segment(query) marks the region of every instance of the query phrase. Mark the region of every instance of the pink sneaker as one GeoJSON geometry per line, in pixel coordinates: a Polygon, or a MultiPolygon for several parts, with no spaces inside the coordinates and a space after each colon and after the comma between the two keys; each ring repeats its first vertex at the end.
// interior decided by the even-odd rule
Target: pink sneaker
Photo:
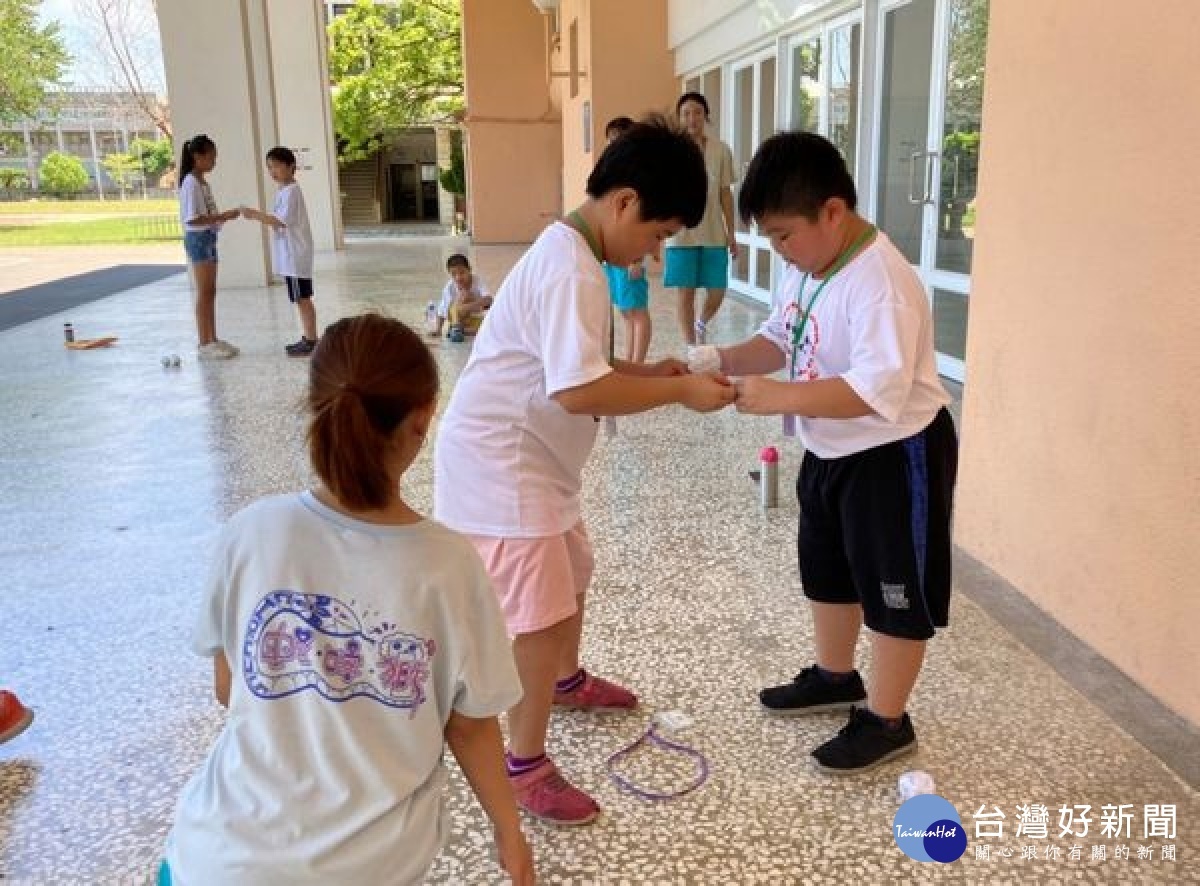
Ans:
{"type": "Polygon", "coordinates": [[[616,712],[632,710],[638,707],[638,699],[632,692],[612,682],[585,672],[584,682],[576,689],[570,692],[555,692],[553,699],[554,705],[575,710],[606,712],[616,712]]]}
{"type": "Polygon", "coordinates": [[[4,690],[0,692],[0,745],[18,736],[32,723],[34,716],[33,711],[25,707],[12,692],[4,690]]]}
{"type": "Polygon", "coordinates": [[[591,797],[568,782],[559,772],[553,762],[547,759],[544,763],[529,772],[510,777],[518,806],[531,815],[549,824],[567,826],[580,826],[592,823],[599,816],[600,808],[591,797]]]}

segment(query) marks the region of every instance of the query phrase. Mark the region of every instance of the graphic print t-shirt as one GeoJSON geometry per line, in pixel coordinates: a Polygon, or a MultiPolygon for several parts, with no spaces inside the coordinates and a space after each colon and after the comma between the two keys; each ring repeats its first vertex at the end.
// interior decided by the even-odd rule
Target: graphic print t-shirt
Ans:
{"type": "Polygon", "coordinates": [[[209,656],[223,651],[234,673],[227,721],[206,761],[184,790],[166,854],[176,884],[248,884],[349,883],[395,884],[419,882],[442,842],[443,730],[452,710],[473,718],[497,715],[520,699],[520,688],[502,618],[482,565],[469,542],[431,520],[408,526],[380,526],[349,519],[307,493],[264,499],[236,515],[225,528],[194,637],[195,651],[209,656]]]}

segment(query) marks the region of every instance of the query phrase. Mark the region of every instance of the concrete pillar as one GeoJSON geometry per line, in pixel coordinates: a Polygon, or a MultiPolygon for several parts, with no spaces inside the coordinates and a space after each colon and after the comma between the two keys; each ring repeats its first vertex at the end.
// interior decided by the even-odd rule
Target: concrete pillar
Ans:
{"type": "MultiPolygon", "coordinates": [[[[298,179],[304,188],[317,250],[340,246],[340,222],[336,216],[336,164],[331,123],[321,0],[207,0],[202,9],[191,0],[159,0],[157,7],[167,81],[178,145],[196,133],[206,133],[218,145],[219,159],[210,184],[221,209],[247,204],[269,206],[275,187],[265,172],[264,153],[278,143],[292,147],[298,154],[298,179]]],[[[221,287],[260,287],[269,280],[269,256],[265,230],[242,220],[227,225],[221,238],[221,287]]]]}

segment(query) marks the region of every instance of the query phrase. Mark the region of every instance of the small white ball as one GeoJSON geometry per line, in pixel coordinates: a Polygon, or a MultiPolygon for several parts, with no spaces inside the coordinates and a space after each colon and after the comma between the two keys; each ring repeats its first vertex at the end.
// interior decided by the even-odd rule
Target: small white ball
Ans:
{"type": "Polygon", "coordinates": [[[171,360],[171,366],[177,368],[181,366],[181,359],[179,355],[172,355],[171,360]]]}
{"type": "Polygon", "coordinates": [[[907,772],[900,776],[898,783],[898,792],[901,803],[917,795],[937,793],[934,778],[927,772],[915,770],[907,772]]]}
{"type": "Polygon", "coordinates": [[[170,368],[172,364],[171,357],[167,356],[163,356],[161,359],[161,365],[165,368],[170,368]]]}

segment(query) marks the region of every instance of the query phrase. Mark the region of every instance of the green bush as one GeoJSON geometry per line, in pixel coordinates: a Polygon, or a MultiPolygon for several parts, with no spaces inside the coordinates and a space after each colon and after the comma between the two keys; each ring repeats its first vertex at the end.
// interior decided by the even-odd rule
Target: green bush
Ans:
{"type": "Polygon", "coordinates": [[[44,158],[39,171],[40,186],[39,190],[59,195],[75,195],[86,189],[89,183],[89,177],[83,164],[77,158],[58,152],[53,152],[44,158]]]}

